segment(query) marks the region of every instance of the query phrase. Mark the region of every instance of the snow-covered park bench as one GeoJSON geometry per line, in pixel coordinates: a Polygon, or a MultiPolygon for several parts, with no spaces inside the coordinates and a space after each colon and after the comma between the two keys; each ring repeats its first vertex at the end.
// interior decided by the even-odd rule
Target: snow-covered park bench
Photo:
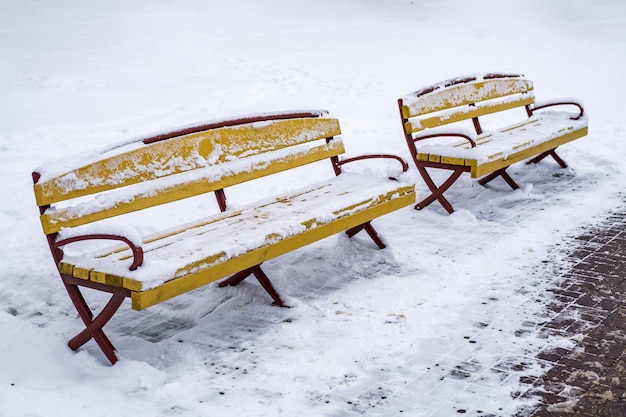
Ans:
{"type": "MultiPolygon", "coordinates": [[[[395,155],[365,155],[341,160],[344,149],[338,120],[327,116],[325,111],[262,114],[223,120],[171,131],[111,148],[44,166],[33,173],[34,189],[42,226],[63,282],[86,328],[68,342],[74,351],[93,337],[111,363],[117,362],[113,346],[102,329],[127,297],[131,297],[133,309],[140,310],[229,276],[219,286],[236,285],[252,274],[278,305],[284,304],[260,266],[265,261],[343,231],[351,237],[364,230],[382,250],[385,246],[370,223],[375,218],[415,203],[414,184],[380,175],[343,171],[346,163],[374,158],[388,158],[395,178],[408,169],[407,163],[395,155]],[[327,178],[307,179],[308,186],[285,193],[267,196],[256,203],[230,209],[225,192],[226,188],[326,159],[330,159],[327,178]],[[134,215],[151,219],[146,209],[210,192],[214,193],[217,202],[213,211],[194,220],[142,236],[131,224],[134,215]],[[108,303],[95,315],[80,291],[85,288],[111,293],[108,303]],[[93,248],[94,241],[110,241],[103,247],[93,248]]],[[[154,229],[162,227],[165,219],[154,217],[154,229]]]]}
{"type": "Polygon", "coordinates": [[[555,152],[556,147],[587,135],[588,123],[581,103],[571,99],[541,103],[535,101],[533,83],[522,75],[486,74],[461,77],[441,82],[418,90],[398,100],[402,123],[408,147],[420,174],[432,193],[416,205],[419,210],[437,200],[450,214],[455,210],[443,194],[464,172],[469,172],[472,178],[480,178],[479,183],[483,185],[500,176],[515,190],[518,186],[505,170],[513,164],[526,159],[535,164],[550,155],[565,169],[566,164],[555,152]],[[478,118],[515,108],[525,108],[526,114],[521,121],[494,130],[484,131],[478,118]],[[438,168],[452,171],[450,176],[438,186],[429,174],[426,168],[438,168]],[[577,107],[576,114],[560,111],[535,111],[556,105],[568,105],[577,107]],[[461,126],[471,120],[474,126],[461,126]],[[460,122],[451,126],[441,127],[455,122],[460,122]]]}

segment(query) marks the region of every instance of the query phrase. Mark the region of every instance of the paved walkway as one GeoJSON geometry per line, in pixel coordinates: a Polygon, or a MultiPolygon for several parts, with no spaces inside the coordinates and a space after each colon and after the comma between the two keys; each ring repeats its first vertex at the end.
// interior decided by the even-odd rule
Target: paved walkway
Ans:
{"type": "Polygon", "coordinates": [[[550,331],[559,332],[575,341],[575,347],[571,349],[560,348],[539,353],[538,358],[549,362],[554,366],[532,384],[526,395],[541,397],[541,404],[538,408],[521,412],[517,416],[532,417],[613,417],[626,416],[626,210],[611,215],[608,219],[578,238],[582,245],[571,255],[575,265],[564,275],[558,287],[551,289],[558,300],[549,307],[558,315],[545,327],[550,331]]]}

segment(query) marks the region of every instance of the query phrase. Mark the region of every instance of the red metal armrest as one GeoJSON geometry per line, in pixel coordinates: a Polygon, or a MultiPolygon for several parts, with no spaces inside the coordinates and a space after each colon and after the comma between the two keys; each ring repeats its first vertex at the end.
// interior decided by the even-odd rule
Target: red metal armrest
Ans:
{"type": "Polygon", "coordinates": [[[143,262],[143,251],[141,247],[136,245],[129,239],[123,236],[108,234],[91,234],[89,235],[81,235],[67,238],[55,242],[55,246],[58,248],[62,247],[68,244],[80,241],[93,240],[116,240],[121,241],[127,244],[133,253],[133,261],[129,269],[132,271],[136,270],[143,262]]]}
{"type": "Polygon", "coordinates": [[[529,117],[537,110],[549,107],[561,105],[572,105],[578,107],[579,111],[578,116],[569,118],[575,120],[579,120],[584,114],[584,109],[582,104],[576,101],[555,101],[553,102],[539,103],[538,105],[532,106],[527,106],[527,112],[529,117]]]}
{"type": "Polygon", "coordinates": [[[436,133],[425,135],[418,136],[412,139],[414,143],[420,140],[432,138],[437,137],[460,137],[465,139],[471,144],[471,148],[475,148],[476,144],[475,140],[471,137],[465,134],[461,133],[448,133],[442,132],[440,133],[436,133]]]}
{"type": "MultiPolygon", "coordinates": [[[[332,161],[334,166],[336,175],[339,175],[341,172],[341,166],[352,162],[369,159],[392,159],[396,160],[401,164],[402,168],[402,172],[406,172],[409,167],[408,163],[402,158],[398,156],[390,154],[367,154],[340,160],[332,161]]],[[[394,177],[390,179],[395,179],[394,177]]]]}

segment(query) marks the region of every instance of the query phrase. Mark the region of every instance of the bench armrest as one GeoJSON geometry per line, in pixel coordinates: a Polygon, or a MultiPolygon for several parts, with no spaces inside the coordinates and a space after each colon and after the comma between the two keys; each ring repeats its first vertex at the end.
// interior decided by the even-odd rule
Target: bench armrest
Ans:
{"type": "Polygon", "coordinates": [[[475,139],[468,135],[464,133],[456,132],[440,132],[436,133],[424,135],[420,135],[413,138],[413,143],[414,143],[420,140],[438,137],[460,137],[465,139],[471,144],[471,148],[475,148],[476,144],[475,139]]]}
{"type": "Polygon", "coordinates": [[[110,234],[89,234],[87,235],[79,235],[60,240],[55,242],[55,246],[58,248],[62,247],[68,244],[80,241],[93,240],[116,240],[121,241],[127,244],[133,253],[133,261],[129,269],[133,271],[143,264],[143,251],[141,247],[133,243],[129,238],[122,236],[110,234]]]}
{"type": "Polygon", "coordinates": [[[537,102],[533,105],[527,107],[527,112],[529,117],[537,110],[549,107],[561,105],[572,105],[578,107],[580,113],[575,117],[570,117],[570,119],[575,120],[579,120],[584,114],[584,108],[582,103],[576,100],[572,99],[565,99],[561,100],[557,100],[546,102],[537,102]]]}
{"type": "MultiPolygon", "coordinates": [[[[393,159],[399,162],[402,168],[402,172],[406,172],[409,167],[408,163],[402,158],[398,156],[390,154],[367,154],[358,156],[334,161],[335,172],[338,176],[341,172],[341,166],[352,162],[369,159],[393,159]]],[[[390,177],[390,179],[396,179],[394,178],[390,177]]]]}

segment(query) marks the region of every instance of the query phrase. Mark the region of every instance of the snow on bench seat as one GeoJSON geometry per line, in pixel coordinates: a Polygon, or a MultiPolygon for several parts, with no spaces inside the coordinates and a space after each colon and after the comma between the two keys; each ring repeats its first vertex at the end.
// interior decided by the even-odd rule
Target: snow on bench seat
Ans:
{"type": "Polygon", "coordinates": [[[421,161],[439,162],[454,165],[463,165],[471,167],[471,178],[477,178],[492,172],[551,149],[578,138],[586,134],[587,124],[587,119],[583,118],[573,121],[569,121],[569,113],[553,112],[547,112],[538,116],[533,116],[521,122],[497,130],[485,132],[474,137],[477,147],[472,147],[468,141],[458,141],[448,144],[427,144],[417,147],[417,159],[421,161]]]}
{"type": "Polygon", "coordinates": [[[144,256],[143,265],[134,271],[128,270],[133,255],[127,246],[119,245],[89,253],[72,256],[66,255],[61,264],[61,272],[98,282],[125,287],[132,291],[132,304],[134,309],[142,309],[178,293],[183,286],[188,291],[312,242],[371,220],[380,214],[412,203],[414,185],[345,173],[339,176],[284,195],[269,198],[235,211],[229,211],[178,227],[142,237],[144,256]]]}

